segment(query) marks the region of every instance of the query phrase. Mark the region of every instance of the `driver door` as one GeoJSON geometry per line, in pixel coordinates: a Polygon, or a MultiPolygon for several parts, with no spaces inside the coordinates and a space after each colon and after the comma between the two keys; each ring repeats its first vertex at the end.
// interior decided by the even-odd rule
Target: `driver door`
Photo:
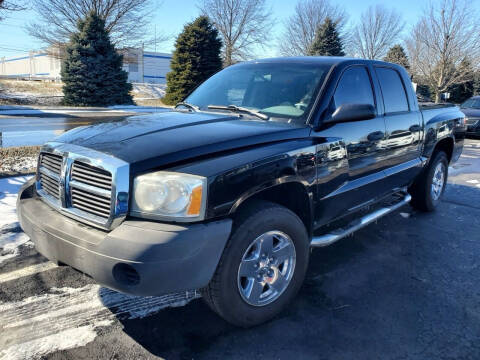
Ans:
{"type": "MultiPolygon", "coordinates": [[[[325,222],[329,220],[351,212],[367,204],[386,191],[383,180],[385,176],[383,170],[386,165],[383,155],[382,143],[385,139],[386,128],[383,116],[378,116],[378,109],[377,116],[371,119],[326,124],[314,136],[325,138],[340,139],[345,146],[348,165],[348,174],[342,184],[333,191],[327,187],[323,186],[321,177],[318,181],[318,200],[319,207],[316,212],[319,216],[318,221],[325,222]]],[[[372,105],[377,109],[377,98],[368,66],[356,65],[345,69],[337,83],[326,117],[330,116],[343,104],[367,104],[372,105]]],[[[318,167],[331,166],[325,160],[318,159],[318,167]]],[[[322,173],[320,168],[318,174],[322,173]]]]}

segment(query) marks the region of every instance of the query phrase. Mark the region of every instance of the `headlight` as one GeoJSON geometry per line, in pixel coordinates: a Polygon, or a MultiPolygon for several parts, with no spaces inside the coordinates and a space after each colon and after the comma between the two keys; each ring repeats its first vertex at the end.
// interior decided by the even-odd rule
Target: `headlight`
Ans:
{"type": "Polygon", "coordinates": [[[132,215],[152,219],[160,219],[183,222],[201,220],[204,218],[206,203],[206,178],[194,175],[170,172],[160,171],[138,176],[134,179],[132,209],[131,211],[132,215]]]}

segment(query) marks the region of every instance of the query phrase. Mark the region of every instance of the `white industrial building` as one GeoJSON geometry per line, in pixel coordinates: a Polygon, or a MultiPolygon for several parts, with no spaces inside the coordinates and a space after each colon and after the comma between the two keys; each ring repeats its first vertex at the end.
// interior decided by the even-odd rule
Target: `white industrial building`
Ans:
{"type": "MultiPolygon", "coordinates": [[[[32,51],[27,54],[17,56],[9,58],[4,57],[0,58],[0,77],[43,80],[60,80],[61,62],[58,52],[52,51],[47,52],[37,51],[32,51]]],[[[143,49],[129,49],[122,51],[124,58],[124,70],[128,72],[128,81],[138,83],[158,83],[162,84],[166,83],[166,75],[170,70],[171,54],[154,52],[143,51],[143,49]]]]}

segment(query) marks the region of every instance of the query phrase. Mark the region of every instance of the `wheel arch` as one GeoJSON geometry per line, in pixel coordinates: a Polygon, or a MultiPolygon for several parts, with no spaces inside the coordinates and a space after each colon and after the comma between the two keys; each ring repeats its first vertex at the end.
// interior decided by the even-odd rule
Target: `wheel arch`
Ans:
{"type": "Polygon", "coordinates": [[[312,205],[313,195],[308,190],[308,186],[297,178],[289,176],[278,180],[274,183],[255,189],[239,198],[234,204],[230,210],[230,214],[234,219],[235,224],[235,216],[250,206],[256,201],[264,200],[284,206],[296,214],[304,224],[308,234],[312,237],[313,225],[313,203],[312,205]]]}
{"type": "Polygon", "coordinates": [[[440,151],[444,151],[446,153],[449,164],[452,159],[454,148],[454,139],[451,137],[445,137],[438,141],[434,148],[430,157],[431,160],[435,154],[440,151]]]}

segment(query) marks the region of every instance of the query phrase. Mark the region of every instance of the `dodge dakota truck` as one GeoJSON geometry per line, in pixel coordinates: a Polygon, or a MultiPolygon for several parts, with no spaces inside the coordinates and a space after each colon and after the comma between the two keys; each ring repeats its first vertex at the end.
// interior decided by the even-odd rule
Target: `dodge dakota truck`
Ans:
{"type": "Polygon", "coordinates": [[[125,293],[148,296],[197,289],[211,308],[230,323],[246,327],[262,323],[274,317],[294,298],[305,277],[311,248],[329,245],[408,203],[421,211],[433,211],[438,204],[445,189],[449,165],[461,156],[466,129],[464,114],[455,106],[420,108],[407,72],[398,65],[377,61],[329,57],[299,57],[270,59],[241,63],[222,70],[204,82],[172,110],[150,115],[138,115],[121,120],[75,128],[41,147],[36,176],[23,186],[18,197],[17,210],[22,229],[32,240],[40,253],[58,264],[68,265],[90,276],[102,285],[125,293]]]}

